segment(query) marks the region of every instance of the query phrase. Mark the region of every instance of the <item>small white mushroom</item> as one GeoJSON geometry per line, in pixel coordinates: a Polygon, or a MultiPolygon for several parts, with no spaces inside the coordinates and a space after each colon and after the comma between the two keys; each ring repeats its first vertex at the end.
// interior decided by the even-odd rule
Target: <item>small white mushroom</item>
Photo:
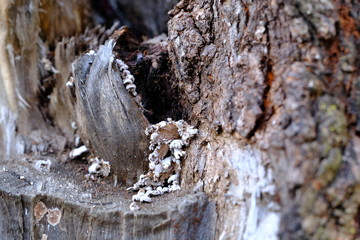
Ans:
{"type": "Polygon", "coordinates": [[[77,129],[77,125],[75,121],[74,120],[71,124],[72,129],[76,130],[77,129]]]}
{"type": "Polygon", "coordinates": [[[138,185],[136,184],[133,185],[135,186],[127,188],[127,191],[136,191],[140,189],[138,185]]]}
{"type": "Polygon", "coordinates": [[[158,196],[163,194],[163,192],[161,191],[155,190],[151,190],[153,191],[149,191],[145,194],[151,197],[152,196],[158,196]]]}
{"type": "Polygon", "coordinates": [[[167,187],[163,187],[162,190],[163,193],[168,193],[169,192],[169,188],[167,187]]]}
{"type": "Polygon", "coordinates": [[[145,195],[141,196],[140,197],[140,202],[149,203],[153,202],[152,201],[152,200],[149,196],[145,195]]]}
{"type": "Polygon", "coordinates": [[[157,164],[156,166],[155,164],[154,175],[157,177],[159,177],[162,172],[163,168],[162,168],[161,164],[157,164]]]}
{"type": "Polygon", "coordinates": [[[88,171],[92,180],[96,179],[96,177],[105,177],[109,176],[111,168],[110,165],[111,164],[107,161],[102,160],[104,159],[95,158],[91,158],[90,161],[91,165],[89,166],[88,171]]]}
{"type": "Polygon", "coordinates": [[[76,136],[74,140],[74,144],[76,147],[80,147],[79,146],[81,142],[81,140],[80,136],[76,136]]]}
{"type": "Polygon", "coordinates": [[[181,149],[183,145],[184,145],[182,140],[177,139],[172,141],[171,141],[170,145],[170,149],[176,149],[174,148],[181,149]]]}
{"type": "Polygon", "coordinates": [[[173,174],[175,175],[171,175],[167,181],[169,182],[167,183],[171,183],[175,181],[178,181],[179,177],[179,175],[177,174],[173,174]]]}
{"type": "Polygon", "coordinates": [[[149,165],[149,169],[154,170],[156,165],[154,162],[150,162],[149,165]]]}
{"type": "Polygon", "coordinates": [[[128,69],[128,67],[122,60],[118,59],[116,59],[116,63],[118,64],[120,71],[124,71],[124,70],[128,69]]]}
{"type": "Polygon", "coordinates": [[[132,210],[133,211],[140,210],[140,207],[134,202],[132,202],[129,207],[131,211],[132,210]]]}
{"type": "Polygon", "coordinates": [[[135,201],[140,201],[140,197],[145,196],[145,191],[143,189],[139,189],[141,190],[136,194],[132,196],[132,200],[135,201]]]}
{"type": "Polygon", "coordinates": [[[49,160],[44,161],[46,160],[37,160],[35,163],[34,167],[38,170],[42,172],[50,173],[48,172],[50,172],[50,168],[52,163],[51,160],[47,159],[49,160]]]}
{"type": "Polygon", "coordinates": [[[163,169],[167,170],[170,169],[172,161],[172,157],[168,157],[166,158],[161,161],[161,166],[162,164],[163,169]]]}
{"type": "Polygon", "coordinates": [[[175,180],[171,186],[170,185],[169,191],[171,192],[178,191],[182,188],[178,185],[180,184],[176,181],[175,180]]]}
{"type": "Polygon", "coordinates": [[[66,87],[70,88],[74,87],[74,83],[70,81],[67,81],[65,85],[66,85],[66,87]]]}
{"type": "Polygon", "coordinates": [[[89,152],[89,149],[84,145],[80,147],[72,150],[69,155],[70,158],[73,159],[77,157],[79,157],[83,155],[84,154],[89,152]]]}
{"type": "Polygon", "coordinates": [[[185,156],[186,152],[181,150],[182,149],[178,149],[176,148],[172,150],[174,151],[173,152],[175,159],[179,159],[184,156],[185,156]]]}
{"type": "Polygon", "coordinates": [[[134,84],[129,84],[126,86],[126,90],[131,91],[136,89],[136,85],[134,84]]]}
{"type": "Polygon", "coordinates": [[[136,194],[132,196],[132,201],[140,201],[140,196],[137,194],[136,194]]]}
{"type": "Polygon", "coordinates": [[[127,78],[123,80],[123,83],[124,85],[133,84],[133,81],[131,79],[127,78]]]}
{"type": "Polygon", "coordinates": [[[96,55],[96,52],[93,50],[91,50],[87,53],[85,54],[89,55],[96,55]]]}

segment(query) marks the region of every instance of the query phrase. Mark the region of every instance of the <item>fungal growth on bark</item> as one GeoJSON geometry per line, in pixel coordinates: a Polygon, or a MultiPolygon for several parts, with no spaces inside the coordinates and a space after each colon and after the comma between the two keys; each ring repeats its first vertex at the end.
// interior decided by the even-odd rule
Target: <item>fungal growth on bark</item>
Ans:
{"type": "Polygon", "coordinates": [[[93,158],[90,158],[89,163],[92,164],[88,167],[88,171],[89,173],[84,176],[88,179],[95,180],[99,177],[105,177],[109,176],[110,172],[110,164],[109,162],[97,157],[93,158]]]}
{"type": "Polygon", "coordinates": [[[127,91],[135,97],[137,96],[136,87],[136,86],[134,83],[135,80],[133,75],[132,75],[128,69],[128,67],[122,60],[118,59],[116,59],[116,62],[119,68],[121,77],[123,79],[123,83],[127,91]]]}
{"type": "Polygon", "coordinates": [[[35,219],[37,222],[41,220],[43,217],[48,211],[47,207],[46,206],[43,202],[40,201],[35,205],[34,210],[34,215],[35,219]]]}
{"type": "MultiPolygon", "coordinates": [[[[188,124],[184,120],[174,121],[170,118],[165,121],[148,126],[145,131],[146,135],[150,136],[150,144],[149,148],[152,152],[148,155],[149,167],[149,172],[140,176],[138,181],[131,187],[127,189],[130,191],[138,191],[132,198],[133,201],[148,202],[152,202],[151,197],[161,195],[165,193],[177,191],[181,189],[180,184],[181,164],[181,160],[186,157],[186,153],[182,148],[189,146],[191,140],[198,132],[198,130],[188,124]]],[[[135,204],[134,206],[133,202],[129,209],[136,210],[135,204]]]]}
{"type": "Polygon", "coordinates": [[[47,218],[47,220],[50,225],[55,226],[60,223],[61,218],[62,216],[61,212],[58,208],[54,208],[52,209],[48,209],[47,218]]]}
{"type": "Polygon", "coordinates": [[[303,239],[357,239],[360,235],[360,3],[355,0],[146,0],[2,0],[0,10],[0,224],[1,239],[170,239],[272,240],[303,239]]]}

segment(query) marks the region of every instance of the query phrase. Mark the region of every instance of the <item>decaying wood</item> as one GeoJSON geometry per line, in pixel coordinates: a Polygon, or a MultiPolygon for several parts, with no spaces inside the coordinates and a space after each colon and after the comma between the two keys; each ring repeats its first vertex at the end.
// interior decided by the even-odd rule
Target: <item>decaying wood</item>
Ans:
{"type": "MultiPolygon", "coordinates": [[[[0,174],[0,185],[1,227],[7,239],[40,238],[42,234],[72,238],[121,238],[188,239],[354,239],[359,237],[360,95],[360,39],[360,5],[358,1],[318,0],[301,1],[297,0],[240,1],[234,0],[183,0],[172,10],[169,25],[169,39],[148,45],[123,34],[112,49],[111,41],[101,47],[96,56],[83,54],[91,49],[97,50],[114,29],[106,33],[104,28],[81,34],[89,20],[86,2],[66,0],[66,6],[52,2],[42,5],[48,11],[42,11],[38,0],[26,1],[2,1],[0,21],[5,30],[0,33],[0,158],[12,158],[14,153],[59,151],[73,144],[73,137],[80,132],[95,153],[112,161],[121,183],[125,183],[137,174],[136,169],[142,170],[143,147],[134,147],[143,139],[144,115],[153,123],[168,117],[183,118],[199,129],[199,134],[188,150],[181,178],[183,191],[180,195],[165,197],[135,213],[128,212],[129,196],[113,185],[112,178],[89,183],[82,181],[85,169],[76,174],[77,163],[55,164],[49,174],[37,174],[25,163],[8,163],[0,174]],[[142,101],[142,109],[124,89],[115,66],[109,59],[112,53],[126,62],[134,75],[142,101]],[[76,100],[71,100],[65,85],[70,76],[70,65],[79,56],[74,67],[76,100]],[[51,226],[47,221],[47,213],[36,224],[33,209],[41,201],[51,212],[51,226]],[[205,192],[211,203],[202,195],[185,194],[194,190],[205,192]],[[74,130],[70,124],[77,119],[79,130],[74,130]],[[58,214],[60,209],[62,219],[56,226],[58,214]],[[54,22],[61,25],[57,28],[48,27],[54,22]]],[[[159,25],[167,17],[162,14],[173,1],[110,1],[95,1],[109,4],[115,16],[136,26],[135,32],[150,35],[160,33],[164,28],[159,25]],[[118,9],[128,5],[129,9],[118,9]]]]}
{"type": "MultiPolygon", "coordinates": [[[[17,159],[1,165],[0,204],[0,229],[3,239],[171,239],[213,239],[216,205],[207,201],[207,197],[201,193],[184,192],[180,194],[171,194],[155,200],[152,205],[141,205],[141,210],[134,212],[130,211],[131,195],[124,191],[126,184],[135,182],[135,178],[144,171],[146,146],[143,129],[147,122],[140,110],[139,104],[125,91],[115,62],[110,63],[110,57],[114,53],[111,41],[102,46],[115,29],[95,28],[89,27],[82,33],[88,20],[88,6],[81,1],[48,2],[40,6],[40,1],[33,0],[28,2],[8,1],[1,8],[0,22],[7,27],[7,31],[1,32],[1,43],[2,61],[0,65],[1,80],[0,109],[0,145],[1,159],[17,159]],[[81,133],[83,142],[92,147],[92,153],[111,161],[112,172],[109,178],[95,182],[87,182],[84,177],[88,168],[80,162],[64,162],[68,157],[60,152],[74,146],[74,137],[81,133]],[[53,161],[46,173],[34,169],[34,162],[46,159],[53,161]],[[73,66],[74,71],[75,89],[66,88],[66,82],[71,79],[71,64],[79,56],[73,66]],[[25,152],[33,156],[27,163],[22,156],[25,152]],[[97,52],[96,56],[85,55],[91,49],[97,52]],[[52,28],[53,23],[59,27],[52,28]],[[73,122],[77,121],[77,129],[73,122]]],[[[152,84],[157,78],[157,73],[164,75],[166,79],[172,79],[168,72],[166,44],[156,48],[150,42],[139,47],[135,41],[134,49],[126,49],[127,53],[116,50],[116,57],[121,56],[138,75],[149,76],[138,86],[145,100],[143,110],[156,119],[177,114],[174,109],[172,114],[167,113],[176,100],[171,100],[171,90],[162,90],[157,87],[168,83],[152,84]],[[148,85],[153,93],[162,93],[152,100],[150,92],[144,93],[148,85]],[[156,99],[160,99],[161,110],[156,109],[156,99]],[[138,60],[134,51],[143,54],[138,60]]]]}
{"type": "Polygon", "coordinates": [[[199,239],[211,239],[213,233],[215,205],[207,201],[207,197],[203,193],[191,194],[193,193],[175,195],[165,198],[157,198],[153,204],[142,204],[140,210],[134,212],[128,208],[131,201],[131,195],[125,191],[120,185],[114,187],[112,181],[108,181],[104,184],[84,182],[82,174],[74,173],[72,167],[57,163],[57,159],[51,159],[54,163],[54,170],[46,174],[37,171],[26,161],[11,162],[0,166],[0,222],[1,239],[41,239],[44,234],[50,239],[102,239],[106,240],[121,239],[199,239]],[[49,213],[53,213],[50,219],[49,213]]]}
{"type": "Polygon", "coordinates": [[[120,76],[119,66],[116,64],[115,57],[113,50],[116,39],[111,39],[104,45],[100,46],[95,55],[85,54],[73,63],[73,72],[75,87],[75,105],[76,117],[83,141],[84,141],[95,150],[95,154],[109,161],[114,172],[122,182],[133,183],[137,178],[139,173],[145,170],[147,151],[149,144],[145,132],[148,122],[141,111],[141,107],[129,93],[125,89],[120,76]]]}
{"type": "MultiPolygon", "coordinates": [[[[48,104],[57,105],[55,99],[51,99],[51,94],[55,84],[53,79],[57,73],[51,69],[53,56],[49,49],[54,47],[57,41],[64,37],[70,37],[84,31],[86,24],[90,24],[89,17],[90,9],[86,1],[73,1],[69,0],[63,1],[45,1],[34,0],[28,1],[5,1],[1,2],[0,22],[3,27],[1,31],[0,40],[1,63],[0,68],[0,113],[0,158],[5,159],[15,158],[17,154],[32,152],[61,151],[67,143],[69,134],[63,134],[61,130],[52,123],[52,116],[47,113],[48,104]],[[56,28],[52,27],[56,23],[56,28]]],[[[57,113],[65,111],[61,102],[57,108],[57,113]]],[[[69,119],[68,127],[71,125],[71,119],[69,119]]],[[[63,93],[63,98],[67,97],[63,93]]]]}

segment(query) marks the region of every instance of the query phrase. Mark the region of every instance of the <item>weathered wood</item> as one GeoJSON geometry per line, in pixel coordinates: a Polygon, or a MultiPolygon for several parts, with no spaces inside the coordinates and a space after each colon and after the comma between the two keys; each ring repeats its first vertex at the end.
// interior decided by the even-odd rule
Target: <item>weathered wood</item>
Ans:
{"type": "Polygon", "coordinates": [[[129,193],[125,192],[120,185],[114,187],[111,181],[106,181],[106,184],[96,183],[85,183],[82,173],[75,173],[74,167],[56,163],[57,159],[52,159],[54,164],[50,172],[45,174],[36,170],[26,161],[11,162],[0,167],[0,225],[1,239],[7,240],[14,239],[42,239],[43,233],[50,239],[102,239],[106,240],[121,239],[175,239],[213,239],[213,222],[215,218],[215,205],[208,202],[205,194],[170,194],[161,198],[154,198],[154,204],[139,204],[142,208],[136,212],[129,210],[129,205],[132,201],[129,193]],[[48,213],[36,222],[34,209],[40,201],[49,209],[59,209],[61,213],[60,222],[54,226],[50,225],[48,219],[48,213]]]}
{"type": "MultiPolygon", "coordinates": [[[[67,127],[64,122],[59,129],[52,121],[57,122],[54,116],[59,115],[63,111],[68,113],[68,110],[64,110],[64,101],[57,102],[58,98],[51,99],[51,94],[55,84],[56,71],[51,70],[53,55],[50,49],[54,48],[57,41],[64,37],[69,37],[79,34],[85,30],[86,25],[90,23],[90,7],[85,0],[74,1],[70,0],[58,1],[42,1],[38,0],[24,1],[13,1],[3,0],[1,4],[0,23],[2,27],[0,37],[0,118],[0,159],[9,159],[28,152],[62,151],[67,142],[71,142],[73,137],[69,134],[72,119],[68,120],[67,127]],[[52,104],[52,110],[47,109],[52,104]]],[[[63,100],[67,97],[62,95],[63,100]]]]}
{"type": "MultiPolygon", "coordinates": [[[[169,56],[176,79],[169,74],[155,82],[158,63],[154,61],[148,73],[138,75],[152,78],[139,83],[145,104],[153,111],[156,102],[146,84],[151,83],[160,94],[175,95],[176,113],[169,110],[148,114],[155,121],[164,116],[183,116],[201,131],[190,147],[183,171],[181,184],[185,191],[195,188],[206,193],[216,204],[217,218],[200,216],[211,219],[210,232],[216,231],[216,239],[356,239],[359,235],[359,173],[360,79],[358,50],[360,46],[359,20],[360,8],[358,1],[316,0],[303,1],[297,0],[240,1],[234,0],[182,0],[172,12],[169,24],[169,56]]],[[[60,128],[71,130],[63,115],[49,114],[60,118],[52,120],[47,114],[47,104],[50,104],[53,113],[59,110],[55,101],[62,96],[60,89],[55,100],[46,100],[52,89],[48,85],[49,71],[43,71],[44,64],[37,70],[36,60],[45,56],[51,59],[51,54],[38,54],[36,50],[38,31],[38,6],[37,2],[8,1],[1,9],[0,21],[9,32],[0,36],[0,75],[1,79],[0,110],[0,133],[3,141],[0,145],[7,157],[18,150],[39,151],[64,146],[64,137],[60,128]],[[41,92],[37,95],[38,71],[41,76],[41,92]],[[32,124],[25,124],[28,118],[32,124]],[[7,22],[6,16],[13,20],[7,22]]],[[[17,197],[26,190],[18,185],[20,180],[13,180],[13,185],[5,184],[7,188],[15,187],[14,193],[3,189],[2,198],[7,200],[1,213],[11,213],[22,220],[11,218],[9,230],[17,239],[23,236],[15,232],[32,221],[23,212],[21,207],[28,197],[17,197]]],[[[140,1],[127,1],[135,11],[129,11],[134,25],[144,27],[136,32],[153,34],[161,28],[155,27],[154,12],[147,23],[147,12],[155,6],[154,1],[146,1],[141,10],[140,1]]],[[[97,109],[108,118],[114,114],[112,106],[107,106],[103,113],[100,107],[103,102],[81,102],[81,96],[77,101],[85,116],[90,116],[91,124],[82,119],[83,127],[89,129],[103,129],[87,109],[97,109]]],[[[101,224],[107,222],[116,225],[109,216],[122,222],[120,215],[111,215],[108,208],[102,216],[84,225],[93,229],[94,234],[101,234],[101,224]]],[[[123,60],[132,62],[132,70],[142,69],[141,60],[137,59],[138,53],[145,55],[135,44],[123,60]]],[[[103,143],[91,132],[86,132],[85,139],[92,141],[107,156],[103,143]]],[[[62,198],[41,197],[50,208],[60,205],[62,198]]],[[[152,222],[146,219],[123,226],[133,229],[152,222]]],[[[109,85],[110,81],[102,84],[114,94],[125,91],[109,85]]],[[[93,210],[76,211],[82,206],[70,210],[84,216],[92,216],[93,210]]],[[[64,224],[72,235],[81,227],[64,224]]],[[[101,74],[114,82],[119,79],[109,77],[108,70],[101,74]]],[[[86,194],[87,183],[77,183],[86,194]]],[[[52,29],[47,29],[51,39],[55,39],[52,29]]],[[[101,196],[100,186],[92,184],[101,196]]],[[[63,215],[72,216],[70,211],[62,211],[63,215]]],[[[114,70],[104,64],[102,69],[114,70]]],[[[78,53],[90,47],[84,45],[78,53]]],[[[118,136],[104,133],[103,137],[118,136]]],[[[94,85],[95,92],[103,90],[94,85]]],[[[113,4],[119,1],[100,1],[113,4]]],[[[67,81],[65,73],[60,81],[67,81]]],[[[39,227],[39,234],[47,228],[39,227]]],[[[117,125],[106,121],[106,126],[117,125]]],[[[90,80],[99,83],[99,78],[90,80]]],[[[177,231],[174,223],[172,231],[177,231]]]]}
{"type": "Polygon", "coordinates": [[[135,101],[133,97],[126,91],[121,78],[119,68],[116,63],[113,48],[116,41],[110,40],[104,45],[100,46],[98,51],[94,55],[86,54],[78,59],[73,63],[73,72],[76,96],[75,104],[76,118],[83,140],[95,150],[95,154],[109,161],[110,161],[113,172],[118,175],[120,181],[130,184],[134,183],[139,174],[145,170],[148,145],[149,145],[145,132],[148,122],[141,111],[140,107],[135,101]]]}

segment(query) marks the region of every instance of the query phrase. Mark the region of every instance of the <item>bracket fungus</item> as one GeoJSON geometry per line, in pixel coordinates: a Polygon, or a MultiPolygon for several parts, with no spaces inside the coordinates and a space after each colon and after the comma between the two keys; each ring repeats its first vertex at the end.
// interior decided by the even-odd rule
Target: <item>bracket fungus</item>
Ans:
{"type": "Polygon", "coordinates": [[[89,162],[90,162],[91,165],[89,166],[88,171],[89,172],[85,177],[88,179],[95,180],[99,177],[105,177],[109,176],[110,172],[110,164],[109,162],[97,157],[93,158],[91,158],[89,162]]]}
{"type": "Polygon", "coordinates": [[[132,198],[133,201],[145,202],[147,203],[152,202],[151,197],[161,195],[165,193],[177,191],[181,189],[179,181],[181,170],[181,159],[185,158],[186,153],[182,148],[189,146],[191,140],[198,132],[198,130],[186,123],[184,120],[174,121],[168,117],[167,121],[162,121],[156,124],[148,126],[145,131],[146,135],[150,135],[150,144],[149,148],[152,152],[148,155],[149,165],[149,172],[145,174],[140,175],[139,179],[132,187],[128,188],[128,191],[138,191],[132,198]]]}

